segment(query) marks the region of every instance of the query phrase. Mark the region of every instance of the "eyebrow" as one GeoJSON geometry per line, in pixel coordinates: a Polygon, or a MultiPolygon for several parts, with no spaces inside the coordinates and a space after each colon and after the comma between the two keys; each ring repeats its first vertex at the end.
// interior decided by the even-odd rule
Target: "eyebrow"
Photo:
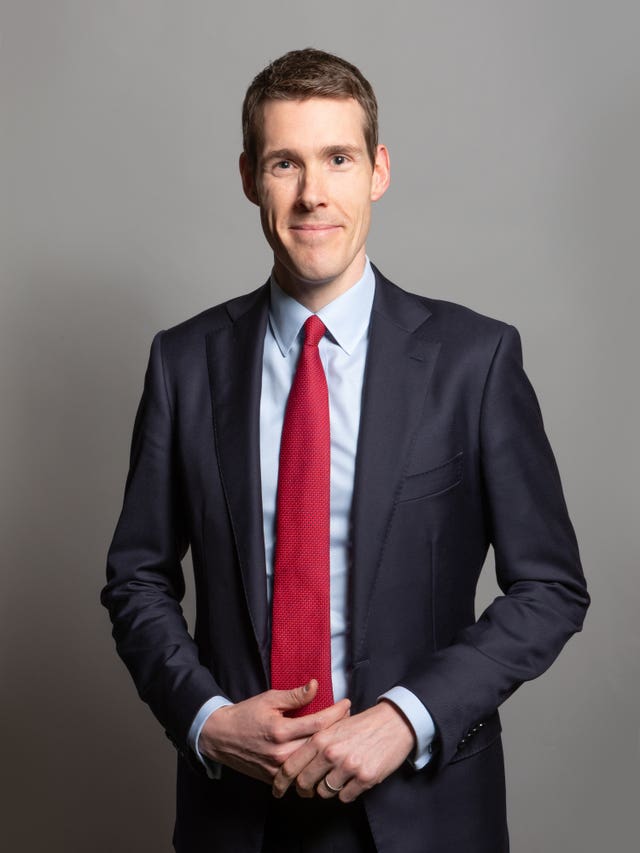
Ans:
{"type": "MultiPolygon", "coordinates": [[[[364,149],[360,146],[349,144],[334,144],[325,147],[320,150],[321,157],[326,157],[339,154],[345,154],[357,158],[363,155],[364,149]]],[[[263,162],[276,159],[278,160],[297,159],[299,156],[294,149],[283,148],[281,149],[274,149],[269,151],[261,158],[263,162]]]]}

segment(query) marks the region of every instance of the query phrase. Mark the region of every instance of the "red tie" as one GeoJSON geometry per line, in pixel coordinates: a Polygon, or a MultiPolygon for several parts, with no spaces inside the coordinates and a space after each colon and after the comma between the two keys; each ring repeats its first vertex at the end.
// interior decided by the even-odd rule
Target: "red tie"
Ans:
{"type": "Polygon", "coordinates": [[[304,324],[305,339],[288,399],[282,433],[279,464],[272,621],[271,679],[274,689],[290,689],[307,683],[311,677],[319,682],[318,693],[311,703],[292,715],[297,716],[314,712],[332,704],[330,610],[330,422],[327,384],[317,345],[325,333],[325,325],[313,314],[304,324]]]}

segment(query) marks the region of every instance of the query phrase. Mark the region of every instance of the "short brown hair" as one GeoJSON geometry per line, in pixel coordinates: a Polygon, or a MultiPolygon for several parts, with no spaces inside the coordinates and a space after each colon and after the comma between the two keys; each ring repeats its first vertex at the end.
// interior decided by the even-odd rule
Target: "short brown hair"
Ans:
{"type": "Polygon", "coordinates": [[[261,106],[267,100],[301,100],[314,97],[337,98],[353,98],[361,105],[365,114],[364,137],[371,163],[374,164],[378,140],[378,110],[376,97],[370,84],[355,65],[332,54],[313,48],[307,48],[288,52],[272,62],[254,78],[245,95],[242,112],[243,146],[252,168],[256,167],[262,116],[261,106]]]}

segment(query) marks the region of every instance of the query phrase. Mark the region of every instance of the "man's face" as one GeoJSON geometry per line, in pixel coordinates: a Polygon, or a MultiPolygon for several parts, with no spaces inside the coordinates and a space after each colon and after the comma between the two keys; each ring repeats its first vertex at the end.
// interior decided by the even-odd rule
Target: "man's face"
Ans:
{"type": "Polygon", "coordinates": [[[363,130],[365,117],[362,107],[353,99],[312,98],[292,101],[267,101],[263,106],[263,124],[255,175],[243,154],[240,162],[245,194],[260,207],[262,227],[274,254],[274,268],[279,284],[289,293],[317,310],[319,300],[327,302],[357,282],[364,269],[365,243],[370,224],[371,204],[383,194],[389,184],[389,165],[387,150],[380,144],[373,165],[368,155],[363,130]]]}

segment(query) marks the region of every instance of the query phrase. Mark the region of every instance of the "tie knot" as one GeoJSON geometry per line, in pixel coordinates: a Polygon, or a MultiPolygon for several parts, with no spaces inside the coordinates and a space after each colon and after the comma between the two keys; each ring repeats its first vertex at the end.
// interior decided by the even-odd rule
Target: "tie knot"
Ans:
{"type": "Polygon", "coordinates": [[[326,327],[317,315],[311,315],[304,324],[305,340],[305,345],[317,347],[326,330],[326,327]]]}

